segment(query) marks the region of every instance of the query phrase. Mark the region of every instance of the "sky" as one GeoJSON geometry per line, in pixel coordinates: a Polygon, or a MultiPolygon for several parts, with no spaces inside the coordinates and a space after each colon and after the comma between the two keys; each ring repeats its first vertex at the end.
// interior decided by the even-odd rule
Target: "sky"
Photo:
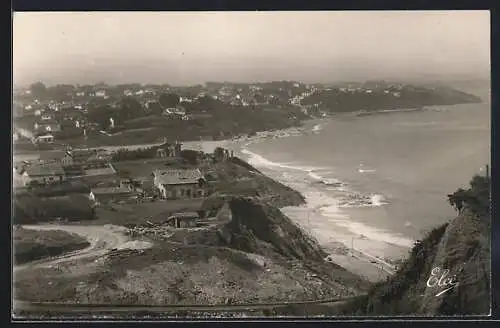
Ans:
{"type": "Polygon", "coordinates": [[[47,84],[66,83],[165,83],[174,85],[199,84],[209,81],[223,81],[244,82],[280,80],[299,80],[308,83],[392,78],[403,79],[408,78],[489,77],[490,65],[490,13],[486,11],[319,11],[256,12],[16,12],[13,19],[13,78],[15,84],[28,84],[39,79],[47,84]]]}

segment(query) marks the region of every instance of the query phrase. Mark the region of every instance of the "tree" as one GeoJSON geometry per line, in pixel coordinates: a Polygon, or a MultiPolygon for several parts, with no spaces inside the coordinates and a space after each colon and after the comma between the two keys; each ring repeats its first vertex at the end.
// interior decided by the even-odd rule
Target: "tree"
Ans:
{"type": "Polygon", "coordinates": [[[161,106],[165,108],[174,107],[175,107],[180,103],[180,99],[179,95],[172,93],[167,93],[169,94],[164,93],[160,95],[158,100],[161,106]]]}
{"type": "Polygon", "coordinates": [[[188,163],[192,165],[196,165],[198,161],[198,152],[194,150],[190,150],[186,149],[181,151],[180,156],[185,159],[188,163]]]}
{"type": "Polygon", "coordinates": [[[466,190],[460,188],[455,193],[448,195],[448,200],[451,206],[460,214],[467,209],[472,214],[479,217],[489,217],[490,211],[490,178],[475,175],[470,182],[470,188],[466,190]]]}
{"type": "Polygon", "coordinates": [[[114,111],[110,108],[106,106],[102,106],[98,107],[90,107],[88,111],[88,118],[90,122],[98,123],[100,127],[105,130],[109,127],[110,123],[109,118],[114,116],[114,111]]]}
{"type": "Polygon", "coordinates": [[[149,104],[149,109],[151,113],[155,115],[159,115],[162,114],[162,108],[159,102],[153,102],[149,104]]]}
{"type": "Polygon", "coordinates": [[[30,90],[33,96],[37,98],[44,98],[47,92],[47,88],[44,83],[40,82],[36,82],[30,85],[30,90]]]}
{"type": "Polygon", "coordinates": [[[126,120],[135,118],[143,115],[144,113],[142,106],[139,102],[139,101],[134,98],[130,97],[124,97],[120,102],[119,110],[118,115],[120,121],[124,121],[126,120]]]}
{"type": "Polygon", "coordinates": [[[455,193],[451,194],[448,195],[448,200],[450,204],[458,213],[459,214],[461,214],[464,207],[464,203],[465,203],[467,197],[467,193],[465,189],[459,188],[455,193]]]}

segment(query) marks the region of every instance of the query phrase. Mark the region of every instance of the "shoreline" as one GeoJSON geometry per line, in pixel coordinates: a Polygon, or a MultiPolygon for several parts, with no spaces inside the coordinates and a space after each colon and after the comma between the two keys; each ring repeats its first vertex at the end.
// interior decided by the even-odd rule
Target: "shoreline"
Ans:
{"type": "MultiPolygon", "coordinates": [[[[320,206],[315,206],[308,201],[304,191],[272,174],[262,172],[269,177],[297,191],[305,197],[306,203],[302,205],[286,207],[279,209],[302,229],[317,240],[321,246],[329,255],[327,259],[339,265],[347,270],[358,274],[373,282],[381,281],[396,271],[395,262],[407,257],[410,249],[402,246],[368,238],[360,234],[356,234],[345,227],[349,224],[349,218],[344,219],[343,225],[323,216],[319,212],[320,206]],[[311,213],[316,219],[311,221],[311,213]]],[[[249,146],[277,138],[285,138],[311,132],[316,133],[321,130],[321,125],[327,122],[331,117],[311,120],[299,128],[300,134],[296,128],[266,132],[256,136],[240,139],[235,142],[226,142],[225,146],[230,145],[236,153],[241,154],[244,160],[248,161],[248,153],[255,155],[260,155],[248,150],[249,146]]],[[[291,169],[297,168],[287,167],[291,169]]]]}

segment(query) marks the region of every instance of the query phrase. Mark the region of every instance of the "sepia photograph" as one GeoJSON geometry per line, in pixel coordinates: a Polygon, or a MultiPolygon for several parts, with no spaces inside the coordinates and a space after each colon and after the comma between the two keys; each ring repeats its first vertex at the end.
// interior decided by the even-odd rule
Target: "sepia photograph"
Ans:
{"type": "Polygon", "coordinates": [[[368,11],[12,12],[12,44],[12,318],[16,320],[147,320],[318,318],[370,318],[419,317],[434,318],[491,315],[491,132],[490,11],[368,11]]]}

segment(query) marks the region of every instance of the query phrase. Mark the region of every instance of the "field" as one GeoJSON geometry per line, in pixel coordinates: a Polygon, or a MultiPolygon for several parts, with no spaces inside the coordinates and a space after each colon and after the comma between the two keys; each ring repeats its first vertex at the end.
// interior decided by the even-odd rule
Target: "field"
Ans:
{"type": "Polygon", "coordinates": [[[200,210],[203,202],[203,199],[195,199],[191,200],[161,200],[153,202],[148,202],[137,204],[115,204],[111,206],[108,205],[99,207],[96,210],[97,220],[92,221],[92,224],[110,224],[126,226],[127,225],[138,225],[145,224],[147,220],[148,220],[154,223],[162,223],[167,215],[174,212],[188,212],[200,210]]]}
{"type": "Polygon", "coordinates": [[[151,177],[153,170],[159,169],[166,168],[166,164],[180,165],[181,161],[180,159],[154,158],[156,159],[139,160],[129,161],[114,162],[113,165],[119,176],[126,174],[128,174],[132,177],[138,178],[141,177],[151,177]]]}

